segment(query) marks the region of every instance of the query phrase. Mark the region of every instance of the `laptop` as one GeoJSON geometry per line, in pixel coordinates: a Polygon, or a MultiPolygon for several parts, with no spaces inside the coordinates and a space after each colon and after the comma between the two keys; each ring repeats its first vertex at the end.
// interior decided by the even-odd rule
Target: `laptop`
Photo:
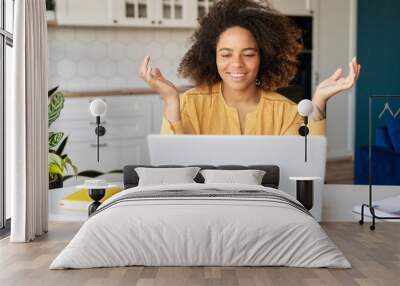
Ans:
{"type": "Polygon", "coordinates": [[[325,136],[307,136],[307,162],[305,162],[305,146],[304,137],[297,136],[231,135],[168,135],[152,134],[147,137],[151,165],[221,165],[277,165],[280,169],[280,183],[279,188],[295,196],[295,182],[288,177],[317,177],[322,178],[314,182],[314,206],[311,212],[317,220],[321,220],[322,189],[325,178],[326,155],[327,141],[325,136]]]}

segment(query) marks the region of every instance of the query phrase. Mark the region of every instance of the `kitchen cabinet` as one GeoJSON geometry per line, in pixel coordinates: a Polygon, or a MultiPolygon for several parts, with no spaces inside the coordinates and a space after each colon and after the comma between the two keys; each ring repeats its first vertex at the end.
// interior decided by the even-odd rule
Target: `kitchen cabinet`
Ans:
{"type": "Polygon", "coordinates": [[[314,9],[313,8],[314,5],[317,0],[269,0],[269,2],[273,8],[283,13],[284,14],[294,16],[303,16],[312,15],[314,9]]]}
{"type": "Polygon", "coordinates": [[[113,0],[113,21],[116,26],[132,26],[155,27],[192,27],[195,16],[191,8],[193,0],[188,1],[182,0],[113,0]]]}
{"type": "MultiPolygon", "coordinates": [[[[318,2],[319,0],[268,0],[269,5],[273,8],[277,10],[286,15],[295,16],[311,16],[317,8],[318,2]]],[[[201,17],[208,13],[210,9],[218,0],[196,0],[194,4],[196,5],[196,18],[201,17]]],[[[257,0],[260,2],[264,2],[264,0],[257,0]]]]}
{"type": "Polygon", "coordinates": [[[196,24],[196,11],[193,6],[196,3],[192,0],[162,0],[160,1],[156,1],[159,6],[155,8],[158,13],[157,19],[159,19],[157,23],[164,27],[194,27],[196,24]]]}
{"type": "Polygon", "coordinates": [[[196,0],[196,5],[197,15],[196,13],[197,18],[201,17],[208,13],[210,8],[215,4],[216,0],[196,0]]]}
{"type": "Polygon", "coordinates": [[[154,19],[155,18],[154,13],[156,9],[155,2],[152,0],[112,0],[113,17],[113,26],[151,26],[155,24],[154,19]]]}
{"type": "MultiPolygon", "coordinates": [[[[87,0],[83,1],[77,0],[56,0],[56,17],[58,25],[99,26],[149,27],[168,28],[195,28],[197,24],[197,19],[207,13],[218,0],[87,0]]],[[[287,15],[312,15],[315,3],[320,0],[268,0],[272,7],[287,15]]]]}
{"type": "Polygon", "coordinates": [[[100,26],[116,26],[149,27],[174,27],[189,28],[195,26],[197,17],[196,8],[196,0],[88,0],[84,1],[76,0],[57,0],[56,11],[57,23],[60,25],[100,26]]]}
{"type": "Polygon", "coordinates": [[[83,1],[79,0],[56,0],[56,20],[58,25],[71,25],[94,26],[107,26],[112,25],[112,0],[87,0],[83,1]]]}
{"type": "MultiPolygon", "coordinates": [[[[101,124],[106,128],[106,132],[104,136],[100,137],[100,162],[97,162],[97,137],[94,131],[96,126],[95,119],[90,113],[89,108],[90,102],[98,97],[66,97],[63,110],[61,112],[60,117],[51,125],[51,130],[64,132],[69,138],[63,153],[68,154],[74,164],[78,167],[79,171],[88,170],[95,170],[106,172],[117,169],[122,169],[125,165],[132,164],[150,164],[147,146],[147,135],[160,132],[161,121],[162,117],[162,98],[158,95],[133,95],[131,96],[112,96],[100,97],[107,102],[107,112],[105,116],[101,118],[101,124]]],[[[117,177],[116,180],[123,179],[117,177]]]]}
{"type": "MultiPolygon", "coordinates": [[[[293,15],[300,16],[311,15],[316,1],[320,0],[268,0],[268,3],[275,9],[287,15],[293,15]]],[[[215,0],[196,0],[197,4],[197,17],[201,17],[207,13],[213,4],[214,5],[217,1],[215,0]]],[[[264,2],[264,0],[257,0],[261,2],[264,2]]]]}

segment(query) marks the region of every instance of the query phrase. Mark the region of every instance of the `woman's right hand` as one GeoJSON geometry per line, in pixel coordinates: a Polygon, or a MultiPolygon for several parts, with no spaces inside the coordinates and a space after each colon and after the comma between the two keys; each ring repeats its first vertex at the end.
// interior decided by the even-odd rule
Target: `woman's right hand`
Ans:
{"type": "Polygon", "coordinates": [[[153,71],[149,64],[150,60],[150,56],[146,56],[143,62],[140,67],[139,73],[141,78],[152,88],[152,90],[158,93],[163,97],[164,101],[164,110],[163,112],[168,121],[172,123],[177,122],[181,120],[180,111],[180,100],[178,91],[175,85],[171,82],[164,78],[159,69],[157,68],[153,71]]]}
{"type": "Polygon", "coordinates": [[[160,94],[166,102],[176,103],[176,100],[179,104],[179,94],[177,89],[175,85],[171,82],[164,78],[161,72],[158,68],[152,69],[149,63],[150,61],[150,57],[146,56],[143,62],[140,67],[139,73],[141,78],[152,88],[152,90],[160,94]]]}

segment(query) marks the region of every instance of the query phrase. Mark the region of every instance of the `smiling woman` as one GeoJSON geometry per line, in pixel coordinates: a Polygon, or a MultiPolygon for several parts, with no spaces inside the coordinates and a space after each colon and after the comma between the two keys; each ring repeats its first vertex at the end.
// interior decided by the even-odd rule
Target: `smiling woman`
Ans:
{"type": "MultiPolygon", "coordinates": [[[[222,0],[215,5],[204,18],[200,19],[198,28],[192,37],[193,44],[182,60],[177,72],[183,77],[191,79],[196,86],[180,97],[174,84],[166,79],[158,68],[152,69],[149,64],[150,58],[146,57],[140,68],[141,77],[150,87],[164,98],[164,116],[161,132],[168,134],[237,134],[260,135],[296,135],[304,119],[297,113],[297,105],[287,98],[275,92],[277,88],[287,86],[296,73],[298,62],[297,58],[302,48],[300,31],[293,25],[290,19],[266,5],[250,0],[222,0]]],[[[311,115],[309,128],[312,135],[325,135],[325,111],[327,101],[334,95],[353,86],[359,74],[360,67],[354,58],[350,63],[350,74],[346,77],[342,76],[343,72],[340,68],[330,77],[319,84],[313,97],[314,111],[311,115]]]]}

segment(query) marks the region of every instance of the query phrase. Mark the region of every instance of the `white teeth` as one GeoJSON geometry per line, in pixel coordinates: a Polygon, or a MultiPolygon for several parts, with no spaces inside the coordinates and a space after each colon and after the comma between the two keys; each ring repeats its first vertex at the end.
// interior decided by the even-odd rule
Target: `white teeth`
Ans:
{"type": "Polygon", "coordinates": [[[244,73],[230,73],[231,78],[236,81],[238,81],[244,79],[245,75],[244,73]]]}

